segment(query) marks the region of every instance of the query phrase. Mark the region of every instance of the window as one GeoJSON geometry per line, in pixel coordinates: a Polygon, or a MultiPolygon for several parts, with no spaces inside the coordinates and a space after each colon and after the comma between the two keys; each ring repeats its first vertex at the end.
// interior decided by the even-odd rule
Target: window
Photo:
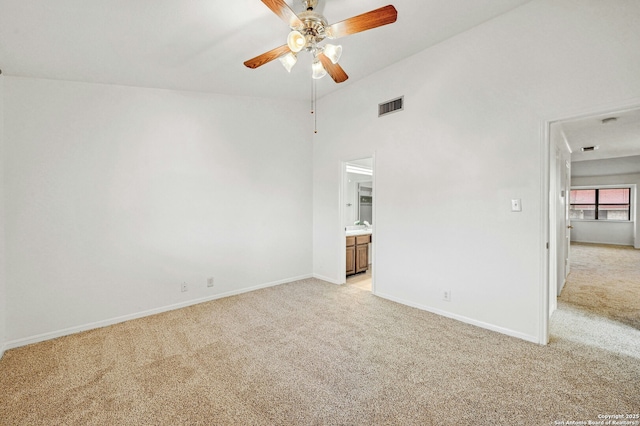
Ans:
{"type": "Polygon", "coordinates": [[[629,221],[631,210],[631,188],[594,188],[592,189],[572,189],[570,192],[570,219],[575,220],[608,220],[629,221]]]}

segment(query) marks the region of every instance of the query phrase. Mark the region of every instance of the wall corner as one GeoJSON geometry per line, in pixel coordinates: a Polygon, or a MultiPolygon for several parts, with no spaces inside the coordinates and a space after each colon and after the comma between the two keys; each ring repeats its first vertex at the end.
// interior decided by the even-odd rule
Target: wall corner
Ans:
{"type": "Polygon", "coordinates": [[[5,211],[4,180],[5,151],[4,142],[4,76],[0,70],[0,359],[4,354],[6,338],[7,299],[5,267],[6,263],[5,238],[5,211]]]}

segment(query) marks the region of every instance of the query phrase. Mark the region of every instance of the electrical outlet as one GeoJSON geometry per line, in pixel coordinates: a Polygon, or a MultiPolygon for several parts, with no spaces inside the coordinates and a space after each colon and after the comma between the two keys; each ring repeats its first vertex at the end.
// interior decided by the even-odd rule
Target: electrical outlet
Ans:
{"type": "Polygon", "coordinates": [[[183,283],[181,286],[181,292],[187,292],[188,290],[188,288],[187,283],[183,283]]]}
{"type": "Polygon", "coordinates": [[[449,290],[443,290],[442,293],[442,300],[447,301],[451,301],[451,291],[449,290]]]}
{"type": "Polygon", "coordinates": [[[213,287],[214,285],[214,279],[213,277],[209,277],[207,280],[207,287],[213,287]]]}

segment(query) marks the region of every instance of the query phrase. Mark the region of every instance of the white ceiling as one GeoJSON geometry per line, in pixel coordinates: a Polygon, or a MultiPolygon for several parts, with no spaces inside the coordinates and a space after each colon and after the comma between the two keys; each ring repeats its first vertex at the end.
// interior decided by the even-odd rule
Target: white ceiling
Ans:
{"type": "Polygon", "coordinates": [[[348,164],[351,164],[356,166],[360,166],[368,169],[372,169],[373,167],[373,158],[364,158],[362,159],[352,160],[348,161],[348,164]]]}
{"type": "MultiPolygon", "coordinates": [[[[311,92],[310,55],[301,58],[289,75],[277,60],[253,70],[244,67],[244,61],[285,43],[289,28],[259,0],[97,0],[0,0],[0,69],[7,75],[171,89],[201,91],[235,95],[308,100],[311,92]]],[[[344,49],[340,64],[351,78],[338,86],[328,76],[318,82],[318,96],[348,85],[391,64],[530,1],[521,0],[320,0],[316,10],[324,15],[331,24],[391,3],[399,10],[396,23],[339,39],[344,49]]],[[[296,13],[302,11],[301,0],[287,0],[296,13]]]]}
{"type": "MultiPolygon", "coordinates": [[[[564,135],[572,151],[572,162],[639,156],[640,152],[640,109],[632,109],[625,111],[605,114],[573,120],[565,121],[560,123],[564,135]],[[598,146],[598,150],[587,152],[582,152],[581,147],[598,146]],[[617,119],[602,123],[603,120],[609,118],[617,119]]],[[[640,164],[636,164],[636,169],[640,169],[640,164]]],[[[631,163],[635,162],[631,159],[631,163]]]]}

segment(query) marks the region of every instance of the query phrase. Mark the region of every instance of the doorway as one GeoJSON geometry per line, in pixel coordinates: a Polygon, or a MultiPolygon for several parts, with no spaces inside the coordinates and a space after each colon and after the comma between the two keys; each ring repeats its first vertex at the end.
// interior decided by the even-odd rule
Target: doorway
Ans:
{"type": "MultiPolygon", "coordinates": [[[[570,307],[563,289],[566,282],[572,295],[578,278],[570,276],[572,239],[579,243],[615,244],[621,230],[626,229],[626,245],[640,248],[637,233],[638,214],[633,206],[636,199],[635,189],[640,179],[640,145],[637,141],[640,134],[640,107],[635,105],[624,108],[603,110],[547,123],[548,163],[548,236],[549,246],[547,262],[548,268],[546,287],[548,298],[545,313],[549,321],[543,328],[542,343],[547,343],[553,330],[563,321],[563,328],[568,327],[562,319],[567,317],[567,311],[570,307]],[[629,217],[626,222],[618,220],[589,220],[576,215],[575,208],[589,208],[589,206],[576,205],[577,199],[572,202],[572,187],[586,186],[624,187],[633,188],[629,217]],[[557,305],[558,313],[553,315],[557,305]]],[[[596,259],[590,259],[588,263],[594,268],[606,268],[606,264],[597,264],[596,259]]],[[[604,287],[591,285],[594,290],[604,292],[604,287]]],[[[574,335],[579,336],[580,326],[576,326],[574,335]]]]}
{"type": "Polygon", "coordinates": [[[374,157],[358,158],[342,162],[341,216],[342,220],[341,230],[345,242],[344,247],[344,261],[341,265],[341,273],[344,277],[346,284],[355,289],[374,292],[374,256],[375,190],[374,157]]]}

